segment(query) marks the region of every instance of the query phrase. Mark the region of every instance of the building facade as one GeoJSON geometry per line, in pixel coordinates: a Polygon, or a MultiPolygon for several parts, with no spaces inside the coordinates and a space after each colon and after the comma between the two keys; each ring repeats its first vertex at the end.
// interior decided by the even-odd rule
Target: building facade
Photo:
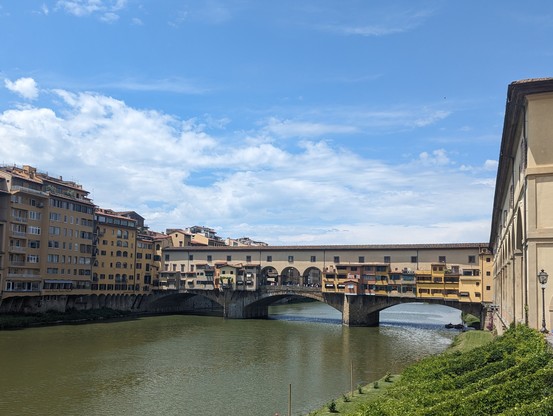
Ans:
{"type": "Polygon", "coordinates": [[[41,296],[44,302],[57,301],[56,297],[71,294],[90,294],[93,262],[94,205],[81,185],[42,173],[30,166],[2,166],[0,170],[0,217],[2,224],[1,244],[3,249],[0,261],[0,276],[2,299],[21,296],[41,296]]]}
{"type": "Polygon", "coordinates": [[[187,287],[195,279],[197,274],[207,269],[214,270],[210,276],[215,288],[236,290],[243,288],[234,282],[251,280],[243,287],[254,289],[260,286],[269,285],[320,287],[322,292],[344,293],[364,295],[379,295],[458,300],[462,302],[492,303],[492,256],[487,244],[421,244],[417,245],[326,246],[264,246],[252,247],[244,246],[222,247],[170,247],[163,250],[165,273],[170,274],[175,281],[180,279],[182,287],[187,287]],[[251,277],[238,279],[237,275],[251,277]]]}
{"type": "Polygon", "coordinates": [[[534,328],[541,329],[543,319],[550,330],[553,323],[553,282],[549,282],[543,292],[536,275],[542,270],[553,275],[553,168],[553,144],[551,136],[553,129],[553,79],[532,79],[514,82],[508,86],[506,107],[494,200],[490,244],[494,253],[494,279],[495,295],[494,302],[497,307],[496,319],[504,326],[514,322],[528,324],[534,328]]]}

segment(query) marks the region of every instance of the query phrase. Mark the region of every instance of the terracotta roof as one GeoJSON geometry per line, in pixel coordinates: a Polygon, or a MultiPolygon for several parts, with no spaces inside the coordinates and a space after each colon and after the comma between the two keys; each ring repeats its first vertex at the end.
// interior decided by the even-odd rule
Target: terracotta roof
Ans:
{"type": "Polygon", "coordinates": [[[438,243],[434,244],[385,244],[363,245],[326,245],[292,246],[257,246],[253,247],[249,246],[197,246],[175,247],[169,247],[164,250],[173,251],[186,251],[190,250],[199,251],[276,251],[299,250],[381,250],[436,249],[488,248],[488,243],[438,243]]]}

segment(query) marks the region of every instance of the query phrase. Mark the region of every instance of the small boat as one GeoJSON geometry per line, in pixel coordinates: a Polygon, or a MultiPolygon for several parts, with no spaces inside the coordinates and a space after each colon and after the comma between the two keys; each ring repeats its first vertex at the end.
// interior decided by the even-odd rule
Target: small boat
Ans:
{"type": "Polygon", "coordinates": [[[462,324],[455,324],[449,323],[445,325],[445,328],[450,329],[463,329],[464,327],[464,325],[462,324]]]}

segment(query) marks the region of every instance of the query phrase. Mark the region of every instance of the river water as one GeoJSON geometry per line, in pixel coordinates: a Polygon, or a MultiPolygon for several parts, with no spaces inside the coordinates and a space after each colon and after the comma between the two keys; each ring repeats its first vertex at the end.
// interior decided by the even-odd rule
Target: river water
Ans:
{"type": "Polygon", "coordinates": [[[148,317],[123,321],[77,325],[65,325],[0,332],[0,415],[83,416],[110,415],[180,415],[201,416],[222,415],[255,416],[287,414],[289,385],[292,385],[292,415],[305,414],[350,390],[352,362],[354,384],[375,380],[389,372],[396,373],[419,358],[444,351],[457,332],[443,329],[445,323],[461,321],[459,311],[438,305],[410,304],[395,307],[381,313],[381,326],[373,328],[350,328],[341,326],[339,313],[326,305],[317,302],[271,307],[269,320],[228,320],[218,317],[185,316],[181,315],[148,317]]]}

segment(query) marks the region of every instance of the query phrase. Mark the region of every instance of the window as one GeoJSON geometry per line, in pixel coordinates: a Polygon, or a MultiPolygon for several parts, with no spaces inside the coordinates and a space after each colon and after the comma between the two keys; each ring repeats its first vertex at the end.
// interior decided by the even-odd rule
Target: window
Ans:
{"type": "Polygon", "coordinates": [[[340,257],[338,256],[334,256],[334,263],[340,263],[340,257]]]}
{"type": "Polygon", "coordinates": [[[29,219],[35,220],[39,220],[41,219],[41,215],[40,212],[30,211],[29,212],[29,219]]]}
{"type": "Polygon", "coordinates": [[[363,256],[359,256],[358,261],[360,263],[364,263],[365,261],[365,257],[363,256]]]}
{"type": "Polygon", "coordinates": [[[310,260],[312,263],[315,262],[316,262],[316,256],[312,256],[311,255],[310,260]]]}
{"type": "Polygon", "coordinates": [[[490,271],[486,271],[486,276],[491,276],[491,272],[490,271]]]}
{"type": "Polygon", "coordinates": [[[487,263],[491,262],[491,258],[490,257],[486,257],[486,262],[489,262],[487,263]]]}
{"type": "Polygon", "coordinates": [[[384,262],[386,263],[390,263],[391,261],[391,256],[384,256],[384,262]]]}
{"type": "Polygon", "coordinates": [[[189,254],[189,260],[192,261],[194,260],[193,255],[194,254],[189,254]]]}
{"type": "Polygon", "coordinates": [[[29,226],[28,230],[29,234],[40,235],[41,232],[40,227],[30,226],[29,226]]]}
{"type": "Polygon", "coordinates": [[[39,263],[39,256],[37,255],[27,255],[27,262],[30,263],[39,263]]]}
{"type": "Polygon", "coordinates": [[[294,256],[290,255],[289,257],[288,255],[288,262],[294,262],[294,256]]]}
{"type": "Polygon", "coordinates": [[[472,264],[475,263],[476,263],[476,256],[472,255],[469,255],[468,258],[468,263],[472,264]]]}
{"type": "Polygon", "coordinates": [[[227,261],[232,261],[232,256],[231,255],[227,255],[226,258],[227,261]]]}
{"type": "Polygon", "coordinates": [[[272,262],[272,256],[267,256],[266,262],[267,261],[268,262],[272,262]]]}
{"type": "Polygon", "coordinates": [[[439,256],[438,262],[439,261],[441,263],[446,263],[446,256],[439,256]]]}
{"type": "Polygon", "coordinates": [[[207,260],[208,262],[212,262],[212,255],[207,255],[207,260]]]}
{"type": "Polygon", "coordinates": [[[165,254],[165,261],[169,261],[170,259],[170,255],[169,254],[165,254]]]}
{"type": "Polygon", "coordinates": [[[418,261],[418,260],[417,256],[411,256],[411,263],[417,263],[418,261]]]}
{"type": "Polygon", "coordinates": [[[489,290],[487,291],[491,290],[491,286],[486,286],[486,290],[489,290]]]}
{"type": "Polygon", "coordinates": [[[246,261],[247,263],[251,263],[252,259],[251,255],[247,255],[249,256],[246,256],[246,261]]]}

